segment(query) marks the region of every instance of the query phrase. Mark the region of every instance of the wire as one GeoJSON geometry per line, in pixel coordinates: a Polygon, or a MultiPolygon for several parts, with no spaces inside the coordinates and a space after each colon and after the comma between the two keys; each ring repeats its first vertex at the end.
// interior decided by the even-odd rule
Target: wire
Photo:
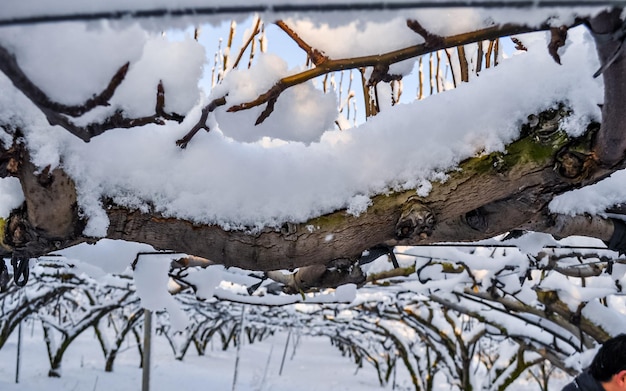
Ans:
{"type": "Polygon", "coordinates": [[[626,0],[510,0],[468,0],[464,1],[452,0],[428,1],[396,2],[362,2],[348,3],[344,2],[315,4],[306,3],[296,4],[264,4],[229,6],[217,6],[174,8],[164,8],[137,10],[119,10],[85,13],[31,16],[0,19],[0,26],[6,26],[77,21],[89,21],[105,19],[112,20],[196,16],[236,15],[238,14],[295,12],[302,13],[318,13],[360,11],[376,12],[383,11],[397,11],[413,9],[470,8],[489,8],[512,9],[535,8],[576,7],[600,7],[604,6],[621,7],[626,6],[626,0]]]}

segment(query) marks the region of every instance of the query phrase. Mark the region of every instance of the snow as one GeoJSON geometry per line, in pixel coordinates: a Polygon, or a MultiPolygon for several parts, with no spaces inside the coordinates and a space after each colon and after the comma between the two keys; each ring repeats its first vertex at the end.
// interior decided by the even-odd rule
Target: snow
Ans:
{"type": "Polygon", "coordinates": [[[19,180],[16,178],[0,178],[0,216],[8,216],[12,210],[20,206],[23,202],[24,198],[19,180]]]}
{"type": "MultiPolygon", "coordinates": [[[[59,128],[48,128],[44,133],[45,121],[41,115],[28,120],[33,124],[24,133],[35,164],[41,166],[61,164],[77,183],[81,209],[90,219],[86,232],[95,236],[104,234],[107,224],[100,200],[108,196],[121,205],[145,210],[149,205],[166,216],[189,219],[195,222],[219,224],[226,228],[276,226],[286,221],[301,222],[318,215],[351,206],[354,214],[363,213],[366,198],[393,189],[418,189],[425,194],[428,180],[441,180],[443,172],[454,167],[460,161],[479,152],[502,150],[505,144],[514,139],[527,115],[547,108],[566,97],[577,118],[598,118],[602,84],[591,77],[598,65],[596,57],[588,55],[593,46],[582,28],[570,33],[573,43],[563,57],[563,66],[556,65],[545,49],[546,34],[531,35],[524,40],[530,51],[505,61],[497,69],[485,71],[477,80],[451,91],[415,103],[399,105],[382,113],[359,127],[343,131],[329,129],[321,134],[319,141],[306,143],[281,139],[281,132],[255,128],[252,120],[241,122],[219,108],[211,121],[212,132],[198,134],[184,151],[174,144],[197,120],[200,107],[196,106],[181,125],[170,122],[164,126],[150,125],[130,130],[111,130],[86,144],[59,128]],[[221,131],[222,124],[227,129],[232,118],[240,133],[267,131],[257,134],[285,141],[267,144],[267,139],[255,142],[239,142],[221,131]]],[[[328,111],[322,109],[305,122],[328,126],[328,111]]],[[[21,98],[3,110],[17,116],[27,103],[21,98]]],[[[230,71],[223,86],[228,86],[248,71],[230,71]]],[[[278,75],[270,72],[267,79],[259,80],[260,85],[270,86],[278,75]]],[[[11,35],[1,30],[1,42],[11,41],[11,35]]],[[[276,61],[268,54],[260,63],[272,64],[276,61]]],[[[305,128],[299,140],[311,140],[305,128]]],[[[38,43],[42,56],[53,56],[38,43]]],[[[278,103],[294,101],[286,96],[279,98],[278,103]]],[[[276,121],[283,121],[277,106],[276,121]]],[[[295,115],[287,109],[284,116],[295,115]]],[[[144,87],[153,92],[155,85],[144,87]]],[[[296,126],[277,129],[300,129],[296,126]]],[[[163,70],[175,67],[162,65],[163,70]]]]}
{"type": "MultiPolygon", "coordinates": [[[[293,357],[293,344],[289,347],[282,374],[278,375],[287,333],[279,333],[261,342],[253,344],[244,343],[240,353],[239,372],[236,387],[236,391],[274,391],[293,390],[294,384],[298,384],[298,390],[311,391],[322,389],[349,390],[381,390],[375,372],[367,367],[357,372],[350,358],[342,356],[340,352],[330,345],[327,338],[301,336],[293,357]]],[[[139,358],[133,345],[126,347],[120,354],[113,373],[103,372],[104,362],[92,334],[82,336],[69,348],[63,368],[63,376],[58,379],[48,379],[45,346],[37,329],[33,335],[29,326],[23,329],[24,344],[22,354],[19,383],[15,384],[15,365],[0,365],[0,388],[4,391],[32,391],[44,389],[51,391],[84,390],[106,390],[127,391],[141,389],[141,370],[138,366],[139,358]]],[[[235,348],[222,352],[218,344],[210,345],[205,356],[197,356],[191,351],[182,362],[175,359],[163,336],[154,335],[150,390],[163,391],[175,389],[196,389],[204,387],[214,390],[231,390],[235,365],[235,348]]],[[[14,364],[16,348],[15,334],[5,349],[0,350],[0,361],[14,364]]],[[[293,334],[291,344],[295,339],[293,334]]]]}
{"type": "MultiPolygon", "coordinates": [[[[19,125],[35,165],[62,167],[76,182],[81,213],[89,219],[84,234],[104,237],[108,223],[102,200],[106,197],[121,205],[230,229],[279,226],[284,222],[300,222],[342,208],[355,217],[367,212],[373,196],[395,190],[411,189],[423,197],[465,158],[500,150],[517,136],[528,115],[564,103],[574,112],[562,125],[572,135],[579,135],[587,121],[599,119],[603,83],[591,76],[599,66],[591,38],[584,28],[571,29],[560,67],[545,50],[549,37],[545,32],[522,36],[528,51],[502,59],[498,67],[485,70],[470,83],[417,102],[385,107],[378,116],[351,129],[337,130],[337,96],[321,92],[318,79],[286,90],[278,99],[274,112],[260,127],[253,124],[265,106],[237,113],[226,112],[229,106],[254,99],[282,78],[305,70],[271,53],[258,53],[251,69],[228,69],[221,83],[209,92],[200,89],[212,53],[184,33],[174,39],[160,31],[183,26],[193,19],[168,18],[154,21],[69,22],[0,28],[0,43],[13,51],[27,75],[55,101],[76,105],[105,88],[113,74],[128,61],[130,70],[107,107],[99,108],[77,120],[81,124],[101,120],[118,108],[131,116],[153,115],[157,83],[163,81],[166,110],[186,115],[184,122],[111,130],[85,144],[61,128],[49,126],[43,115],[0,74],[0,121],[19,125]],[[183,151],[174,143],[196,124],[203,106],[224,95],[229,103],[215,110],[208,119],[209,133],[199,132],[183,151]]],[[[582,313],[614,335],[624,329],[624,298],[615,284],[626,285],[624,259],[613,267],[613,273],[583,282],[545,269],[548,262],[545,247],[569,244],[604,246],[597,240],[573,238],[558,242],[545,235],[530,233],[507,243],[518,248],[490,248],[498,239],[474,248],[434,247],[397,249],[401,267],[415,266],[418,275],[396,278],[384,292],[371,284],[359,289],[352,284],[300,296],[268,293],[268,284],[257,276],[219,266],[190,270],[185,280],[196,287],[195,296],[207,302],[223,301],[280,306],[307,314],[330,307],[340,328],[349,322],[368,331],[378,326],[375,320],[353,309],[359,305],[379,306],[391,313],[405,304],[425,314],[435,307],[433,294],[473,310],[492,323],[473,329],[504,327],[513,335],[532,337],[534,342],[557,346],[563,354],[575,352],[575,335],[531,313],[518,320],[462,296],[468,290],[484,293],[493,284],[503,296],[513,295],[535,309],[543,307],[537,298],[537,289],[556,290],[573,311],[582,302],[589,302],[582,313]],[[260,281],[260,287],[251,296],[246,289],[260,281]],[[597,298],[606,298],[607,306],[599,305],[597,298]]],[[[424,41],[404,24],[406,17],[417,17],[434,34],[456,34],[494,22],[543,22],[548,11],[535,8],[529,12],[459,9],[444,12],[422,11],[341,14],[289,15],[288,23],[308,42],[333,58],[379,54],[424,41]]],[[[143,307],[156,311],[166,308],[173,330],[184,330],[190,320],[182,305],[168,291],[171,261],[185,254],[155,254],[151,246],[103,239],[94,244],[83,244],[58,252],[80,272],[112,284],[122,284],[108,273],[127,273],[135,260],[133,278],[143,307]]],[[[276,338],[243,348],[239,388],[248,390],[291,389],[296,381],[299,389],[378,389],[375,375],[364,370],[357,376],[347,376],[355,367],[316,340],[306,346],[303,363],[288,376],[268,375],[265,361],[276,367],[277,358],[271,356],[276,338]]],[[[112,377],[96,370],[102,365],[85,345],[73,344],[73,358],[65,361],[63,380],[47,380],[41,359],[27,369],[19,389],[134,389],[138,387],[137,357],[127,354],[112,377]]],[[[233,352],[213,352],[207,357],[190,357],[183,365],[163,352],[163,343],[157,345],[154,387],[160,390],[211,382],[211,389],[228,389],[232,380],[233,352]]],[[[59,13],[106,11],[122,5],[128,10],[150,6],[184,6],[205,4],[199,0],[118,2],[65,1],[53,6],[40,0],[5,0],[0,6],[2,18],[59,13]]],[[[622,171],[602,182],[558,197],[550,204],[554,213],[601,213],[606,207],[624,200],[622,171]]],[[[16,179],[0,179],[0,216],[5,217],[25,199],[16,179]]],[[[387,320],[379,324],[393,330],[406,348],[419,350],[414,331],[387,320]]],[[[462,333],[463,315],[452,325],[438,312],[431,321],[447,336],[462,333]]],[[[369,275],[393,268],[385,255],[364,268],[369,275]]],[[[0,367],[0,389],[12,390],[9,367],[0,367]]],[[[394,66],[391,71],[412,77],[413,59],[394,66]]],[[[570,21],[577,10],[568,8],[551,20],[556,25],[570,21]]],[[[9,146],[13,138],[9,129],[0,132],[3,145],[9,146]]],[[[44,357],[33,342],[25,354],[44,357]]],[[[364,343],[362,333],[351,330],[356,341],[364,343]]],[[[576,265],[575,259],[561,259],[560,265],[576,265]]],[[[0,361],[5,361],[12,350],[2,349],[0,361]]],[[[437,387],[450,389],[444,377],[437,387]]],[[[565,252],[555,249],[549,256],[565,252]]],[[[399,376],[407,384],[406,373],[399,376]]]]}
{"type": "Polygon", "coordinates": [[[154,311],[161,310],[165,308],[170,318],[171,325],[174,330],[182,330],[188,325],[188,317],[182,310],[180,306],[168,291],[168,284],[169,278],[168,273],[172,260],[170,256],[152,256],[149,261],[138,261],[135,266],[134,273],[134,279],[137,293],[141,300],[142,307],[154,311]]]}
{"type": "Polygon", "coordinates": [[[126,271],[131,265],[138,253],[145,252],[155,252],[154,248],[145,244],[135,243],[118,240],[102,239],[94,244],[90,244],[84,243],[59,251],[58,254],[62,255],[71,261],[89,264],[97,268],[101,269],[103,273],[120,274],[126,271]]]}

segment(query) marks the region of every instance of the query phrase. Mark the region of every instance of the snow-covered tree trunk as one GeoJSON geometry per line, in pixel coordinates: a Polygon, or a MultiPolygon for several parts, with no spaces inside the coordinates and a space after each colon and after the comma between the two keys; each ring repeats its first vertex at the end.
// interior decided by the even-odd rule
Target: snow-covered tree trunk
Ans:
{"type": "MultiPolygon", "coordinates": [[[[209,263],[263,271],[281,270],[316,265],[320,273],[310,273],[311,280],[302,282],[306,287],[335,286],[360,280],[335,278],[328,282],[329,270],[354,268],[365,252],[375,248],[483,239],[514,230],[529,230],[551,233],[561,237],[575,234],[596,237],[609,242],[614,230],[612,221],[599,216],[591,218],[552,215],[548,206],[556,195],[594,183],[624,166],[626,113],[620,108],[626,94],[626,65],[620,39],[614,33],[622,27],[621,9],[583,18],[592,30],[603,71],[605,93],[601,124],[579,124],[581,137],[567,137],[560,127],[569,114],[567,105],[538,113],[522,113],[533,117],[521,130],[519,139],[510,142],[505,150],[468,158],[446,172],[447,181],[433,183],[429,194],[416,195],[415,188],[391,191],[371,197],[371,205],[361,214],[345,209],[295,223],[286,220],[281,227],[230,229],[224,226],[198,222],[194,216],[172,216],[150,207],[150,201],[138,208],[118,203],[104,195],[93,203],[103,203],[101,219],[110,222],[103,237],[150,244],[155,248],[182,252],[207,259],[209,263]]],[[[29,150],[34,144],[24,143],[25,130],[20,122],[6,124],[12,117],[2,121],[3,141],[0,145],[0,177],[18,178],[26,201],[1,223],[4,233],[0,245],[0,255],[23,260],[94,239],[83,230],[90,222],[80,208],[78,186],[61,164],[54,167],[37,167],[29,150]]],[[[241,111],[267,103],[258,123],[270,115],[278,98],[285,90],[331,70],[365,66],[375,68],[376,76],[369,85],[391,78],[388,67],[396,62],[434,51],[519,33],[553,28],[503,25],[446,37],[430,33],[415,21],[405,21],[425,42],[385,54],[333,61],[318,52],[316,67],[297,75],[281,79],[269,90],[253,101],[230,106],[229,111],[241,111]]],[[[10,50],[0,45],[1,69],[13,84],[52,125],[58,125],[86,141],[112,129],[183,120],[182,116],[166,112],[164,83],[149,87],[156,90],[154,114],[131,120],[118,111],[94,127],[79,128],[67,118],[99,105],[105,106],[129,70],[129,64],[121,65],[104,92],[90,99],[82,106],[68,106],[51,101],[27,76],[10,50]]],[[[208,129],[208,114],[227,104],[226,94],[208,103],[199,114],[201,119],[192,130],[208,129]]],[[[121,198],[142,198],[138,195],[124,193],[121,198]]],[[[191,136],[179,142],[182,147],[189,143],[191,136]]],[[[300,44],[312,54],[317,49],[300,44]]]]}

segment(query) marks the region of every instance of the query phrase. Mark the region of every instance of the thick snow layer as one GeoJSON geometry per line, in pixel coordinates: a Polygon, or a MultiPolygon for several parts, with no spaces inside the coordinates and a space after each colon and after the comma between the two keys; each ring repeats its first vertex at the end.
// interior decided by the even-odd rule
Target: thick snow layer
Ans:
{"type": "MultiPolygon", "coordinates": [[[[316,391],[321,389],[349,391],[381,391],[375,371],[368,363],[358,370],[351,357],[344,356],[323,337],[298,336],[295,331],[291,336],[282,372],[279,376],[287,332],[280,332],[263,341],[252,344],[245,342],[241,349],[238,375],[235,390],[240,391],[292,391],[295,383],[299,391],[316,391]],[[294,340],[298,344],[294,350],[294,340]]],[[[4,391],[26,391],[105,390],[128,391],[141,389],[141,371],[137,352],[132,343],[120,353],[113,373],[103,372],[104,360],[93,333],[84,333],[70,348],[64,359],[63,376],[57,379],[47,377],[47,357],[42,335],[37,326],[33,335],[29,326],[23,332],[22,354],[19,383],[14,382],[15,375],[16,333],[12,335],[5,348],[0,351],[0,361],[12,364],[0,366],[0,388],[4,391]]],[[[236,349],[222,351],[217,342],[208,346],[206,356],[198,356],[191,350],[182,362],[175,359],[167,341],[163,336],[155,335],[153,341],[153,351],[150,390],[165,391],[176,389],[191,389],[232,390],[236,355],[236,349]]],[[[397,389],[411,389],[409,375],[400,364],[396,374],[397,389]]],[[[525,381],[512,387],[511,391],[523,390],[532,391],[539,390],[535,383],[525,381]]],[[[434,391],[451,390],[445,378],[439,377],[434,391]]],[[[550,384],[562,384],[564,379],[555,378],[550,384]]]]}
{"type": "Polygon", "coordinates": [[[138,296],[141,298],[141,305],[145,308],[154,311],[165,309],[167,310],[173,330],[182,330],[187,326],[188,320],[187,316],[180,307],[179,303],[170,295],[167,288],[169,279],[168,273],[172,259],[167,256],[153,256],[147,261],[137,261],[133,274],[138,296]]]}
{"type": "MultiPolygon", "coordinates": [[[[484,71],[479,78],[454,90],[417,102],[399,105],[383,112],[359,127],[343,131],[333,130],[330,124],[336,116],[333,100],[304,84],[278,98],[274,124],[255,128],[252,117],[224,112],[228,105],[209,118],[211,133],[200,132],[183,151],[174,144],[198,121],[201,107],[209,100],[198,96],[195,86],[186,92],[168,87],[167,80],[189,86],[191,75],[197,79],[201,49],[194,42],[172,43],[130,25],[119,33],[105,23],[97,28],[85,30],[79,23],[37,27],[32,34],[43,38],[32,42],[16,32],[19,28],[0,29],[0,42],[17,50],[18,61],[50,92],[65,96],[57,99],[74,102],[100,89],[119,65],[131,61],[127,82],[137,87],[143,79],[147,86],[121,89],[111,103],[140,115],[154,105],[155,80],[163,77],[167,101],[181,110],[193,102],[193,96],[200,100],[181,125],[170,121],[164,126],[150,125],[139,128],[111,130],[86,144],[59,127],[50,128],[42,116],[0,76],[2,88],[9,91],[0,109],[3,118],[16,117],[24,123],[25,138],[35,163],[42,167],[61,165],[76,181],[81,209],[90,220],[85,233],[96,236],[104,234],[108,223],[100,202],[104,195],[123,205],[144,209],[151,207],[164,214],[203,223],[217,223],[227,228],[276,225],[286,221],[299,222],[341,208],[349,208],[352,214],[364,213],[370,196],[393,189],[415,189],[426,195],[429,180],[439,180],[462,159],[479,153],[499,150],[516,137],[527,116],[564,101],[575,111],[568,123],[573,134],[581,132],[579,125],[598,117],[602,91],[601,82],[591,77],[598,65],[591,39],[582,27],[570,32],[571,43],[563,56],[563,66],[556,65],[546,50],[546,34],[540,33],[523,37],[529,53],[511,57],[496,68],[484,71]],[[66,83],[66,88],[55,88],[56,68],[32,64],[38,58],[55,58],[56,48],[45,46],[47,29],[60,29],[55,34],[93,34],[101,39],[106,54],[123,38],[127,38],[122,50],[112,52],[116,61],[104,61],[101,66],[90,64],[90,70],[99,81],[87,88],[81,83],[66,83]],[[159,65],[141,73],[142,62],[152,58],[159,65]],[[299,94],[308,94],[308,106],[298,100],[299,94]],[[257,131],[254,142],[241,142],[234,138],[246,140],[257,131]],[[293,118],[307,124],[301,128],[293,118]],[[179,63],[187,66],[175,72],[179,63]]],[[[230,72],[211,97],[226,90],[236,103],[248,99],[269,86],[288,71],[280,59],[267,55],[259,61],[258,69],[230,72]]],[[[65,47],[69,58],[97,55],[98,51],[81,41],[75,48],[65,47]]]]}

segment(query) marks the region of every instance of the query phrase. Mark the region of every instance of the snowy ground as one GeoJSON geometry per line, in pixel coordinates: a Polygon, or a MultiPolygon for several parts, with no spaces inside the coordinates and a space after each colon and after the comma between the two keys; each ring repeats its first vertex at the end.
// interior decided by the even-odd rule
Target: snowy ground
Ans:
{"type": "MultiPolygon", "coordinates": [[[[392,390],[393,383],[380,388],[374,369],[366,364],[356,373],[356,367],[349,358],[342,357],[338,350],[330,345],[327,338],[300,336],[294,355],[293,344],[289,346],[282,375],[279,374],[287,333],[279,333],[259,343],[243,345],[240,352],[239,372],[235,390],[240,391],[307,391],[322,390],[345,391],[392,390]]],[[[23,330],[23,343],[19,383],[15,383],[17,331],[0,351],[0,391],[39,391],[110,390],[121,391],[140,390],[142,373],[138,367],[139,358],[136,348],[131,345],[118,357],[113,374],[103,372],[104,362],[93,334],[87,331],[72,344],[64,357],[62,378],[47,378],[48,364],[45,347],[40,331],[26,326],[23,330]]],[[[207,348],[206,356],[200,357],[190,349],[183,362],[176,361],[164,337],[155,336],[153,348],[151,391],[170,390],[233,390],[233,377],[237,349],[232,348],[225,352],[220,349],[216,343],[213,349],[207,348]]],[[[407,374],[400,368],[397,373],[397,382],[395,390],[411,390],[407,374]]],[[[538,390],[536,384],[523,382],[509,390],[538,390]]],[[[566,379],[555,379],[551,385],[550,390],[559,390],[566,379]]],[[[440,379],[437,390],[449,390],[450,386],[440,379]]]]}
{"type": "MultiPolygon", "coordinates": [[[[316,390],[380,390],[375,372],[367,365],[355,375],[356,366],[347,358],[342,356],[325,338],[301,337],[294,356],[292,346],[289,347],[282,375],[278,376],[287,333],[280,333],[254,345],[244,344],[240,352],[239,372],[236,387],[236,391],[295,390],[303,391],[316,390]]],[[[13,335],[7,344],[0,352],[0,391],[32,391],[113,390],[120,391],[140,389],[142,372],[138,367],[139,357],[136,349],[131,346],[118,357],[113,374],[103,372],[104,361],[92,333],[87,332],[71,345],[64,358],[62,379],[47,378],[48,364],[44,342],[36,329],[31,337],[31,329],[26,327],[23,334],[23,346],[19,384],[15,384],[15,369],[17,333],[13,335]]],[[[231,390],[235,365],[236,349],[232,348],[225,352],[220,349],[216,343],[213,349],[208,348],[205,357],[200,357],[191,350],[182,362],[176,361],[165,339],[158,336],[155,337],[151,384],[151,390],[231,390]]]]}

